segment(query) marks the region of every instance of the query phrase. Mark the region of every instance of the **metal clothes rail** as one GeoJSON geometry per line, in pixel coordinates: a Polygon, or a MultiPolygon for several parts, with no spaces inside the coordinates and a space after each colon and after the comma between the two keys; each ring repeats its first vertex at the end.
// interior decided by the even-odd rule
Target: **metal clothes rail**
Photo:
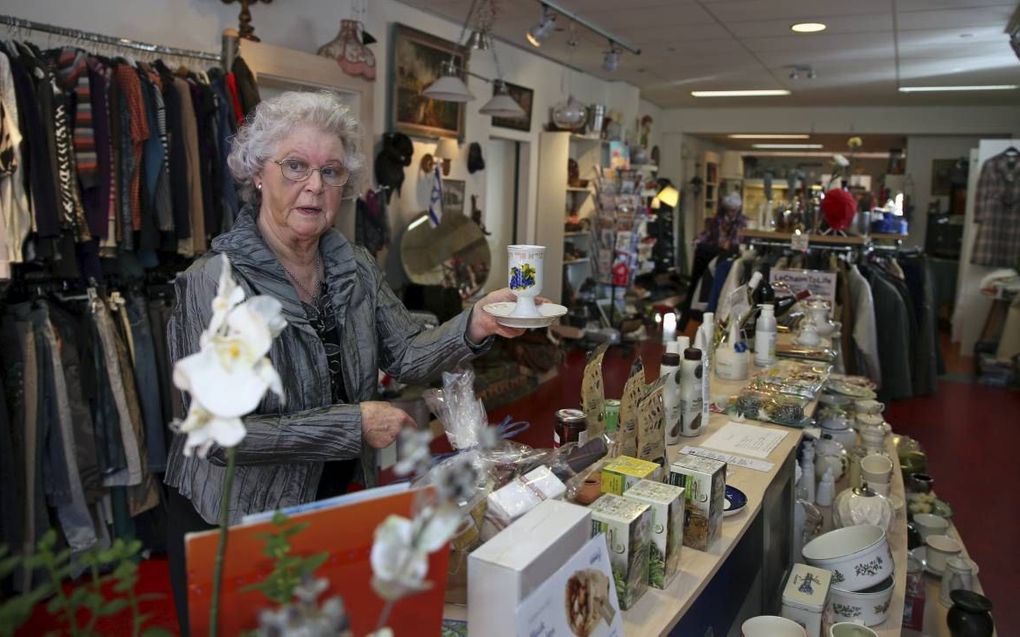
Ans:
{"type": "Polygon", "coordinates": [[[147,43],[143,42],[46,24],[6,15],[0,15],[0,25],[5,25],[14,29],[22,29],[53,34],[69,38],[126,48],[172,56],[203,60],[219,63],[222,59],[219,54],[203,51],[179,48],[147,43]]]}

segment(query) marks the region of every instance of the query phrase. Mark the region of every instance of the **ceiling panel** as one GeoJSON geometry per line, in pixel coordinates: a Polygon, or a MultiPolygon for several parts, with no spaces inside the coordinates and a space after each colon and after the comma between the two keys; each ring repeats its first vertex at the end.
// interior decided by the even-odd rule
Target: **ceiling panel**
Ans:
{"type": "Polygon", "coordinates": [[[974,27],[992,27],[997,26],[1001,29],[1005,28],[1015,7],[1004,6],[949,10],[921,11],[902,13],[898,14],[898,29],[905,31],[924,29],[942,29],[959,31],[974,27]]]}
{"type": "MultiPolygon", "coordinates": [[[[842,16],[824,19],[827,29],[820,34],[796,34],[796,37],[806,39],[822,35],[892,31],[891,22],[888,15],[860,15],[856,16],[842,16]]],[[[791,23],[790,19],[774,19],[762,20],[749,16],[749,21],[730,22],[728,26],[733,35],[742,38],[749,38],[793,35],[790,29],[791,23]]]]}
{"type": "Polygon", "coordinates": [[[964,9],[980,7],[1001,6],[1016,7],[1016,3],[1005,0],[897,0],[896,7],[899,12],[922,11],[941,9],[964,9]]]}
{"type": "Polygon", "coordinates": [[[894,53],[894,40],[892,32],[886,33],[846,34],[829,34],[821,33],[807,38],[794,34],[779,37],[761,38],[748,38],[743,41],[753,52],[760,53],[794,51],[805,53],[848,52],[856,51],[871,52],[894,53]]]}
{"type": "Polygon", "coordinates": [[[717,18],[725,22],[746,21],[751,16],[762,20],[785,19],[797,21],[836,16],[880,14],[891,15],[893,0],[739,0],[734,2],[714,3],[705,5],[717,18]]]}
{"type": "MultiPolygon", "coordinates": [[[[1020,92],[899,94],[896,82],[898,69],[901,81],[915,84],[1017,82],[1020,66],[1002,29],[1017,4],[1006,0],[895,0],[898,33],[893,33],[894,0],[557,0],[564,6],[643,50],[639,57],[624,53],[618,71],[611,73],[600,68],[607,41],[584,28],[576,27],[577,47],[567,46],[567,20],[561,18],[559,29],[537,52],[526,43],[523,35],[539,18],[538,0],[501,0],[494,32],[500,40],[608,80],[628,82],[640,88],[643,97],[661,106],[763,106],[963,104],[1020,104],[1020,92]],[[691,89],[788,87],[794,94],[776,99],[733,98],[701,101],[690,96],[691,89]],[[791,23],[813,20],[828,24],[825,33],[796,35],[788,30],[791,23]],[[811,64],[818,74],[815,80],[790,81],[785,65],[811,64]]],[[[402,0],[406,3],[459,24],[471,5],[471,0],[402,0]]]]}

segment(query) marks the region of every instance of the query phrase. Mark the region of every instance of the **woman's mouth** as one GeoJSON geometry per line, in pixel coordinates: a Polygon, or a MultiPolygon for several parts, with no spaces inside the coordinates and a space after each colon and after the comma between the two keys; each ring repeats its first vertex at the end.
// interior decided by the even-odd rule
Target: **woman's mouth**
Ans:
{"type": "Polygon", "coordinates": [[[308,206],[302,206],[300,207],[296,207],[295,210],[303,214],[312,216],[320,214],[322,211],[322,207],[308,206]]]}

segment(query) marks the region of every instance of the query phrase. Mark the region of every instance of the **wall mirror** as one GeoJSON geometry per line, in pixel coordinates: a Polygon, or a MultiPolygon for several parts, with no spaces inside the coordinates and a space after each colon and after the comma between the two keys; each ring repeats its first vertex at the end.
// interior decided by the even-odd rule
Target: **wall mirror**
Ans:
{"type": "Polygon", "coordinates": [[[427,213],[423,213],[410,222],[401,239],[400,252],[405,272],[412,282],[421,285],[435,285],[457,289],[463,299],[469,298],[481,290],[488,278],[492,261],[489,245],[479,226],[469,218],[461,214],[444,214],[439,225],[431,227],[427,213]]]}

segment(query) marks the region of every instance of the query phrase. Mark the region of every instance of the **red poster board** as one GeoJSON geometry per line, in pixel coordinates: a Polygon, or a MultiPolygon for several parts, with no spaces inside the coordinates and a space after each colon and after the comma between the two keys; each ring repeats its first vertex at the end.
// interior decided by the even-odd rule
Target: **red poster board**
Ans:
{"type": "MultiPolygon", "coordinates": [[[[311,522],[309,527],[291,539],[295,554],[306,555],[328,551],[330,557],[315,575],[329,579],[330,587],[319,600],[335,595],[342,596],[355,635],[360,637],[374,630],[384,603],[371,588],[370,554],[375,528],[390,514],[409,516],[414,491],[405,491],[394,495],[293,515],[290,520],[311,522]]],[[[258,611],[273,604],[259,592],[241,593],[241,588],[261,580],[271,571],[272,562],[263,555],[264,542],[257,534],[278,532],[278,527],[267,521],[231,527],[226,553],[220,611],[220,635],[237,635],[258,626],[258,611]]],[[[396,635],[440,635],[449,553],[448,545],[430,556],[428,575],[432,588],[422,593],[404,598],[397,602],[387,623],[396,635]]],[[[188,535],[186,541],[189,617],[192,635],[196,637],[207,635],[210,609],[213,572],[219,533],[215,530],[188,535]]]]}

